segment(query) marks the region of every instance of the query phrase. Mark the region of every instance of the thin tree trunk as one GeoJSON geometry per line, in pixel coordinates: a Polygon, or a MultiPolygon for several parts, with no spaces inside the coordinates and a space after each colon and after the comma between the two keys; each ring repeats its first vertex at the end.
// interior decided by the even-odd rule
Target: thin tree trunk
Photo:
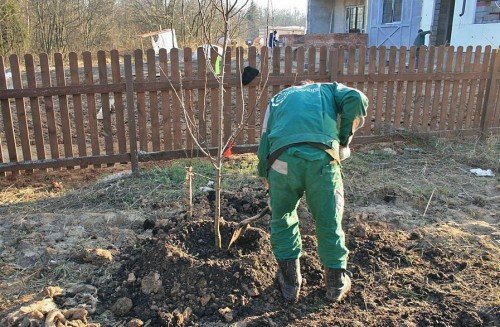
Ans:
{"type": "Polygon", "coordinates": [[[216,194],[215,205],[215,211],[214,228],[215,244],[216,248],[220,250],[222,248],[221,239],[220,227],[221,209],[221,196],[222,166],[220,160],[218,163],[218,168],[216,168],[216,175],[215,190],[216,194]]]}
{"type": "Polygon", "coordinates": [[[214,229],[216,248],[220,249],[222,248],[220,231],[221,197],[221,185],[222,165],[222,161],[224,146],[223,134],[224,128],[224,88],[225,66],[227,45],[228,27],[228,22],[226,19],[222,60],[221,80],[219,84],[219,114],[218,119],[219,119],[218,142],[218,149],[216,161],[217,165],[216,170],[216,201],[215,206],[214,229]]]}

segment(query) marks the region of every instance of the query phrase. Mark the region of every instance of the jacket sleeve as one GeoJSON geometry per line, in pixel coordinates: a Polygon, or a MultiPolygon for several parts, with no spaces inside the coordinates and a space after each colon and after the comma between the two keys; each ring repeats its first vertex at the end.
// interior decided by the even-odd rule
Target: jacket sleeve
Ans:
{"type": "Polygon", "coordinates": [[[258,149],[258,174],[260,177],[267,178],[267,162],[269,154],[270,148],[268,137],[269,133],[270,107],[268,106],[266,110],[262,127],[262,131],[260,143],[258,149]]]}
{"type": "Polygon", "coordinates": [[[362,126],[368,105],[368,98],[361,92],[355,89],[339,84],[335,93],[335,98],[338,109],[339,110],[340,118],[339,141],[341,146],[347,146],[350,141],[350,138],[356,130],[362,126]]]}

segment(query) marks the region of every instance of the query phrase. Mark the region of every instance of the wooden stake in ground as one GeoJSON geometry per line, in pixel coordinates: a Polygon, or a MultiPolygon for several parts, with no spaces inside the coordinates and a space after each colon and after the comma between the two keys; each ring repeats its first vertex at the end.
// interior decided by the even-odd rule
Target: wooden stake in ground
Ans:
{"type": "Polygon", "coordinates": [[[187,166],[189,167],[185,167],[186,172],[185,179],[185,189],[186,195],[185,199],[186,203],[186,212],[188,217],[191,218],[192,216],[193,209],[192,192],[192,175],[193,177],[192,170],[192,166],[187,166]]]}
{"type": "Polygon", "coordinates": [[[424,218],[428,209],[433,196],[435,191],[437,190],[435,189],[434,188],[430,196],[427,204],[423,214],[423,216],[424,218]]]}

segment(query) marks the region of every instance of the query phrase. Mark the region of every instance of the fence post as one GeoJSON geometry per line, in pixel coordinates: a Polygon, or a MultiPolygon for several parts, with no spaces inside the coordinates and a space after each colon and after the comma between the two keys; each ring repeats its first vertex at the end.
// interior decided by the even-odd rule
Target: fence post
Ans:
{"type": "Polygon", "coordinates": [[[484,99],[485,99],[482,107],[481,114],[480,129],[481,127],[481,140],[485,140],[492,120],[494,118],[494,114],[497,108],[497,104],[496,99],[498,82],[500,78],[500,59],[499,50],[495,49],[492,53],[492,57],[489,72],[490,70],[490,76],[488,80],[484,99]]]}
{"type": "Polygon", "coordinates": [[[132,66],[131,55],[125,55],[124,57],[126,89],[127,108],[128,116],[128,121],[130,144],[130,157],[132,169],[132,173],[135,175],[139,173],[138,159],[137,142],[136,125],[135,116],[134,93],[134,88],[132,70],[132,66]]]}
{"type": "Polygon", "coordinates": [[[329,60],[330,60],[329,64],[330,76],[330,82],[335,82],[337,81],[338,73],[338,62],[339,48],[333,45],[330,49],[330,56],[329,60]]]}

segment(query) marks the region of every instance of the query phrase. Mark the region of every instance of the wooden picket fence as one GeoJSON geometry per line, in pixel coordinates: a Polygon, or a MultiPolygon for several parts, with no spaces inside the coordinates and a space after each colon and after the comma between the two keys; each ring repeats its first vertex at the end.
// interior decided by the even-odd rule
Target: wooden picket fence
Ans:
{"type": "MultiPolygon", "coordinates": [[[[89,51],[82,54],[70,53],[67,58],[57,52],[52,58],[45,54],[24,56],[24,67],[16,55],[11,55],[8,59],[13,85],[5,78],[5,58],[0,57],[0,173],[52,169],[108,165],[130,163],[137,170],[138,162],[196,156],[200,155],[188,129],[188,125],[201,145],[210,151],[214,151],[220,126],[218,116],[218,78],[212,69],[216,53],[212,52],[209,60],[201,47],[195,51],[172,49],[169,54],[163,48],[157,57],[152,49],[122,56],[115,50],[109,52],[99,51],[95,58],[89,51]],[[102,119],[98,119],[98,111],[102,111],[102,119]]],[[[473,47],[387,48],[364,47],[276,48],[270,53],[268,48],[239,48],[228,50],[225,64],[223,133],[226,140],[237,125],[243,122],[242,132],[236,135],[233,152],[254,152],[259,140],[261,122],[269,98],[284,88],[306,79],[322,82],[338,81],[365,92],[370,101],[367,122],[356,138],[356,142],[372,142],[389,139],[410,133],[419,133],[439,135],[486,135],[498,132],[500,125],[500,111],[497,105],[500,94],[500,56],[497,49],[473,47]],[[241,70],[248,65],[259,68],[261,74],[250,85],[241,87],[241,70]]]]}

